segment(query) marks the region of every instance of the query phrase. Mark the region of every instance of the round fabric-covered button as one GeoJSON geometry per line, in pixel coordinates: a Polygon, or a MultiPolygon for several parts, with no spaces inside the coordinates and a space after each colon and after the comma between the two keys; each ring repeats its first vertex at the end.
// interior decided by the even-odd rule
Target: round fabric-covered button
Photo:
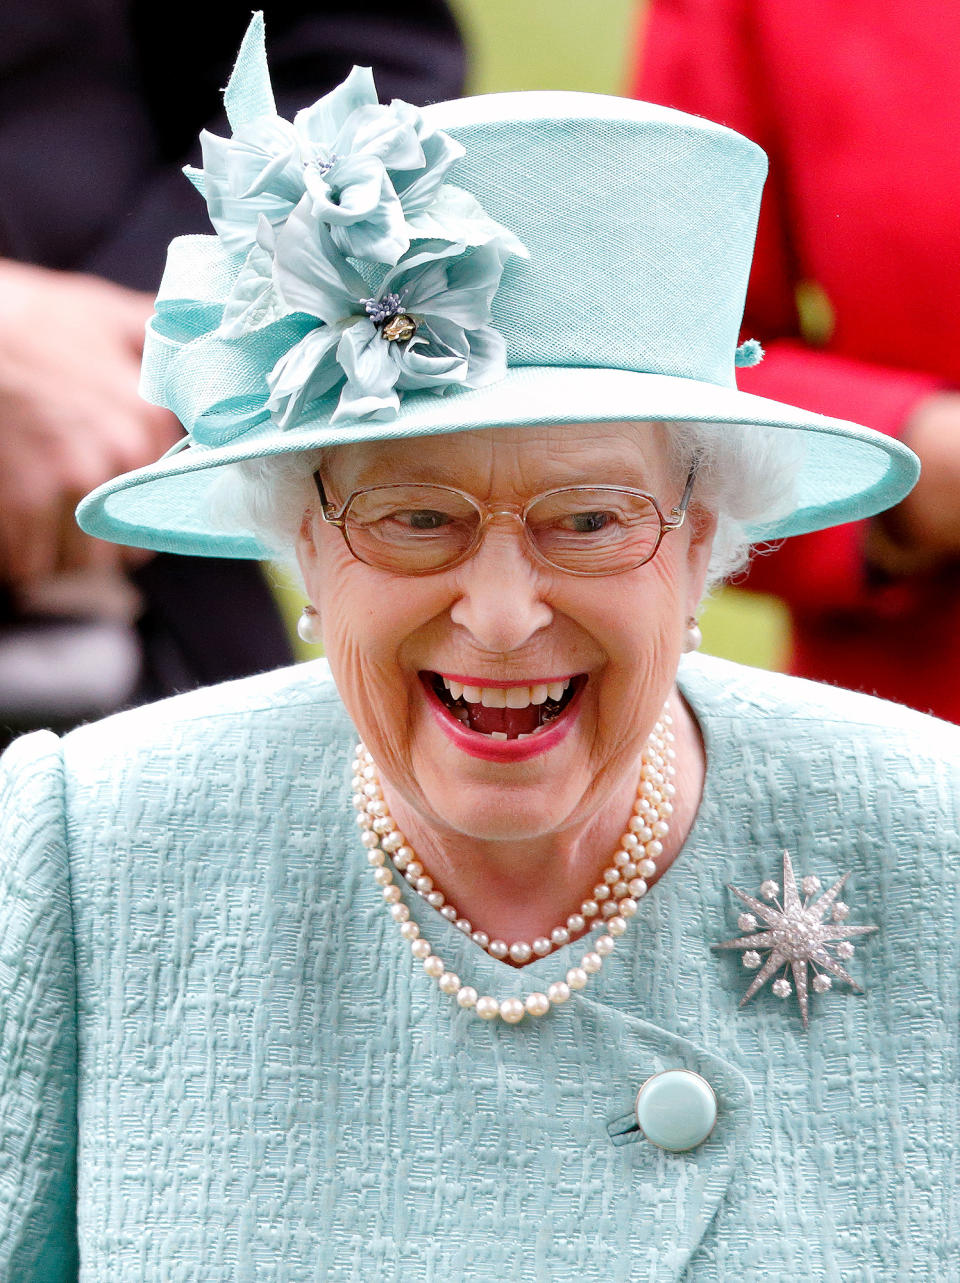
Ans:
{"type": "Polygon", "coordinates": [[[715,1124],[718,1110],[716,1096],[710,1084],[697,1073],[683,1069],[670,1069],[655,1074],[644,1083],[638,1092],[635,1108],[637,1122],[644,1135],[651,1143],[671,1152],[683,1152],[697,1147],[709,1136],[715,1124]]]}

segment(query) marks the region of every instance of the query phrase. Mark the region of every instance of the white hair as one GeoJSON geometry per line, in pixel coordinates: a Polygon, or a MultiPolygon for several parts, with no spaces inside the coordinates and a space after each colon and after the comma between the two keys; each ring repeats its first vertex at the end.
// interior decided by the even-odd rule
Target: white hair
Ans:
{"type": "MultiPolygon", "coordinates": [[[[717,525],[705,588],[708,592],[746,567],[752,546],[747,529],[763,525],[792,509],[795,487],[802,460],[802,435],[785,430],[742,425],[672,422],[665,425],[678,478],[686,476],[695,458],[699,461],[690,514],[694,517],[697,506],[716,515],[717,525]]],[[[290,567],[299,579],[294,550],[304,512],[318,497],[312,477],[322,463],[323,449],[250,459],[224,468],[209,492],[210,517],[220,529],[250,531],[277,560],[290,567]]]]}

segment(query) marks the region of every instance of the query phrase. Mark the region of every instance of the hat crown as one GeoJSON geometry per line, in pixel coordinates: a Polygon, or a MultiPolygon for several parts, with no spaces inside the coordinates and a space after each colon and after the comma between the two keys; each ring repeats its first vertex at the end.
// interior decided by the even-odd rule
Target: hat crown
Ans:
{"type": "Polygon", "coordinates": [[[600,95],[569,92],[525,92],[481,96],[427,107],[424,118],[462,143],[466,151],[450,171],[450,180],[472,192],[491,217],[509,227],[529,247],[530,259],[509,262],[493,304],[493,323],[506,339],[509,365],[613,368],[696,379],[734,387],[734,357],[745,298],[766,164],[764,152],[744,137],[714,123],[667,108],[600,95]]]}
{"type": "MultiPolygon", "coordinates": [[[[351,442],[441,435],[499,425],[568,425],[629,420],[694,421],[722,433],[730,424],[753,424],[804,435],[803,463],[790,510],[761,523],[752,533],[766,540],[870,515],[902,499],[917,478],[918,462],[906,447],[877,433],[736,390],[734,365],[755,363],[760,344],[737,345],[766,164],[762,149],[725,127],[660,106],[569,91],[487,95],[417,110],[402,102],[378,107],[369,71],[360,69],[292,123],[275,117],[259,14],[252,20],[224,99],[237,142],[207,136],[211,164],[189,174],[205,195],[218,236],[175,240],[147,338],[143,395],[173,408],[190,431],[185,450],[100,486],[77,511],[81,526],[91,534],[154,549],[246,557],[264,555],[255,535],[219,530],[207,507],[210,485],[233,462],[351,442]],[[330,205],[322,187],[334,164],[368,147],[397,165],[396,183],[381,184],[379,202],[357,222],[330,205]],[[431,330],[429,357],[410,341],[401,398],[364,382],[370,363],[354,360],[368,335],[378,381],[388,363],[372,314],[388,302],[431,330]],[[399,253],[410,277],[361,278],[351,264],[393,265],[399,253]],[[336,338],[336,370],[322,363],[336,338]],[[330,217],[313,227],[316,199],[330,217]],[[371,403],[356,412],[356,394],[371,403]]],[[[351,182],[371,173],[362,155],[351,182]]]]}

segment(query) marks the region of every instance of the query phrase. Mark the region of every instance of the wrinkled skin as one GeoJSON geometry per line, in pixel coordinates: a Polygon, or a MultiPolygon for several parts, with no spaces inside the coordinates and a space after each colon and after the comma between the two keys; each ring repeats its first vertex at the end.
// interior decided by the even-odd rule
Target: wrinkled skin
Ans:
{"type": "MultiPolygon", "coordinates": [[[[443,891],[474,924],[510,940],[547,932],[577,907],[609,861],[633,804],[643,743],[674,683],[687,617],[695,614],[703,589],[714,527],[713,517],[696,506],[695,493],[685,526],[667,535],[651,563],[620,575],[589,580],[551,570],[529,557],[518,523],[497,516],[475,556],[451,570],[419,578],[402,577],[362,564],[350,555],[339,530],[323,522],[314,504],[303,517],[297,551],[307,591],[321,618],[325,650],[345,705],[378,765],[391,811],[443,891]],[[418,678],[423,669],[526,684],[549,676],[589,674],[574,727],[561,743],[524,763],[482,761],[454,747],[435,723],[418,678]]],[[[661,428],[644,425],[601,424],[489,429],[423,440],[353,444],[326,451],[322,475],[331,501],[340,502],[355,488],[384,482],[433,480],[466,490],[485,502],[517,504],[552,486],[593,483],[629,484],[656,494],[665,513],[679,500],[685,478],[671,473],[661,428]]],[[[704,772],[702,746],[691,718],[674,692],[678,739],[678,807],[661,864],[666,867],[679,848],[697,809],[704,772]]]]}

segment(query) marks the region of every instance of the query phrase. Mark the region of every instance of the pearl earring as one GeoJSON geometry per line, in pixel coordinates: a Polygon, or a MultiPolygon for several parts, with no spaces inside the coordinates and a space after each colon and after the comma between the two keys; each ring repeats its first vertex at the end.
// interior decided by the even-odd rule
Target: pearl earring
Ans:
{"type": "Polygon", "coordinates": [[[322,638],[319,615],[314,607],[308,603],[304,608],[302,613],[297,623],[297,632],[302,641],[308,644],[315,645],[321,644],[322,638]]]}
{"type": "Polygon", "coordinates": [[[682,647],[683,653],[690,653],[699,649],[702,643],[702,634],[696,618],[691,616],[686,621],[686,629],[682,647]]]}

